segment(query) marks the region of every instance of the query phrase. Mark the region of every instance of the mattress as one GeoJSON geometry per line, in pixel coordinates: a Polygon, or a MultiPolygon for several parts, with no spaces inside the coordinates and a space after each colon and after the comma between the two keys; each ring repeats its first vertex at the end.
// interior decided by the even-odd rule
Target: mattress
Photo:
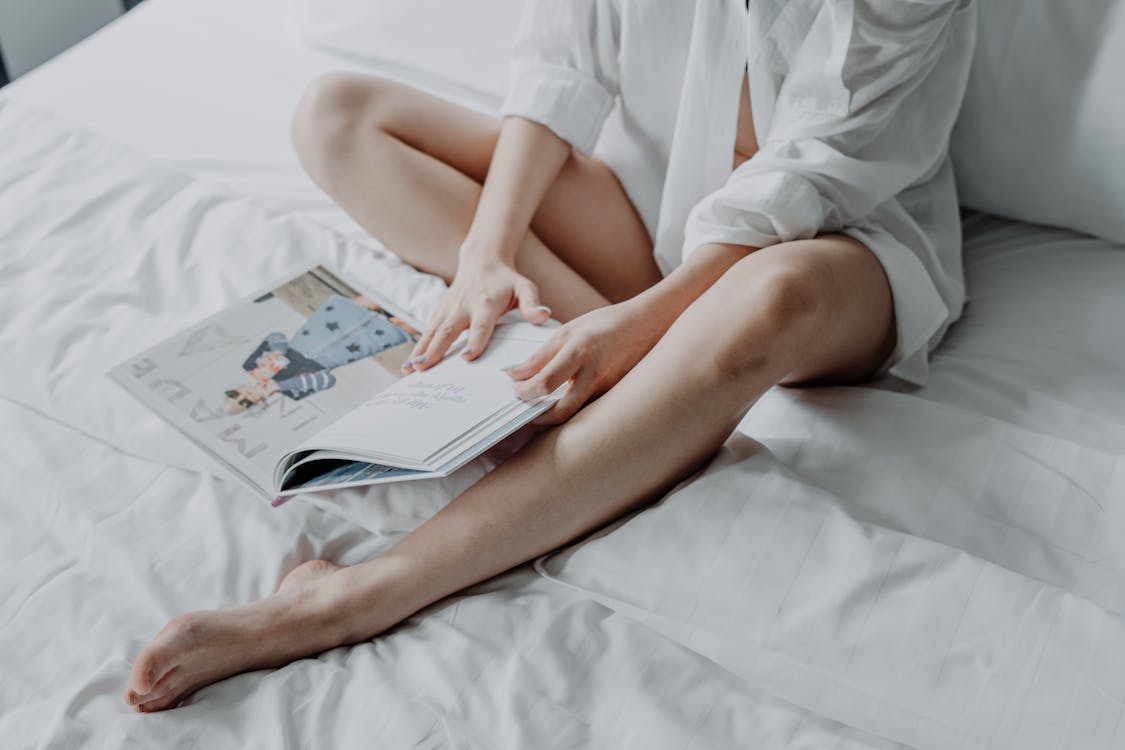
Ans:
{"type": "MultiPolygon", "coordinates": [[[[421,317],[435,304],[443,284],[402,264],[331,205],[302,174],[287,143],[288,115],[307,80],[328,69],[368,67],[304,48],[272,5],[260,0],[150,0],[78,47],[0,92],[0,301],[0,656],[0,734],[11,747],[533,747],[1125,748],[1119,725],[1125,703],[1122,565],[1116,547],[1125,517],[1125,356],[1118,325],[1125,316],[1125,248],[1078,235],[976,215],[965,217],[970,306],[934,356],[930,385],[917,391],[889,381],[862,388],[770,391],[709,468],[654,506],[575,546],[436,604],[379,639],[205,687],[174,712],[138,717],[121,700],[132,658],[169,617],[185,610],[231,605],[270,593],[282,573],[315,556],[355,563],[383,549],[504,458],[505,446],[444,481],[330,493],[272,509],[103,377],[109,366],[279,277],[320,262],[367,281],[421,317]]],[[[391,66],[382,71],[482,108],[490,104],[455,86],[391,66]]]]}

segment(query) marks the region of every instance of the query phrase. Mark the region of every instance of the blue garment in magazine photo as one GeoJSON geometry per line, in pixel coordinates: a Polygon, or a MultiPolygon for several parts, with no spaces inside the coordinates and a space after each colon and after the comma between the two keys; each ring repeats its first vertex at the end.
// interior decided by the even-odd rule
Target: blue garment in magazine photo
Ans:
{"type": "Polygon", "coordinates": [[[353,300],[335,294],[328,297],[290,338],[279,332],[270,333],[241,366],[251,376],[253,383],[240,385],[227,391],[225,407],[228,413],[236,414],[258,405],[276,391],[293,400],[300,400],[314,393],[331,388],[336,382],[332,370],[374,355],[393,347],[411,341],[410,334],[380,310],[367,308],[353,300]]]}

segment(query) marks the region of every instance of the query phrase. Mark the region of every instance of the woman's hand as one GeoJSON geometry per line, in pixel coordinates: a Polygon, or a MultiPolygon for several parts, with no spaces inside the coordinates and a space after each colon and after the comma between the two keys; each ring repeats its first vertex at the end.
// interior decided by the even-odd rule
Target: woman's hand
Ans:
{"type": "Polygon", "coordinates": [[[439,362],[456,338],[468,327],[470,333],[464,357],[470,361],[481,355],[491,337],[496,320],[505,312],[518,307],[528,322],[540,324],[550,319],[551,310],[541,305],[535,284],[515,270],[517,254],[528,232],[534,215],[571,153],[571,146],[546,126],[520,117],[505,117],[503,121],[473,218],[459,252],[458,268],[450,288],[441,301],[428,329],[415,347],[403,370],[423,370],[439,362]]]}
{"type": "Polygon", "coordinates": [[[551,310],[540,304],[537,287],[534,283],[517,272],[512,265],[493,258],[475,259],[463,251],[460,266],[451,286],[441,300],[428,328],[417,343],[403,370],[425,370],[440,361],[456,338],[467,328],[469,332],[468,341],[463,357],[470,361],[480,356],[492,335],[497,319],[509,310],[518,307],[526,320],[535,324],[542,324],[550,318],[551,310]]]}
{"type": "Polygon", "coordinates": [[[537,424],[558,424],[570,418],[590,400],[609,390],[648,353],[665,331],[663,324],[647,314],[634,300],[594,310],[564,325],[524,363],[507,371],[516,382],[513,387],[523,400],[531,400],[551,394],[564,383],[571,383],[565,395],[548,411],[536,420],[537,424]]]}

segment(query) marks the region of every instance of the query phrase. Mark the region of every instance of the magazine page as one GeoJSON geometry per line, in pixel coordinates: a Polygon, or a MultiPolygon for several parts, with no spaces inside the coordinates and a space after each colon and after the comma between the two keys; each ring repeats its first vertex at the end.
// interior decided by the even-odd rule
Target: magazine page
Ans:
{"type": "Polygon", "coordinates": [[[484,354],[472,362],[466,362],[455,352],[429,370],[407,376],[328,427],[297,449],[287,463],[301,460],[303,452],[318,450],[340,451],[370,457],[372,461],[417,470],[438,470],[450,455],[458,455],[522,413],[535,409],[542,411],[536,404],[522,402],[516,395],[506,369],[526,359],[553,334],[552,328],[521,322],[499,324],[484,354]]]}
{"type": "Polygon", "coordinates": [[[418,337],[415,322],[379,298],[364,295],[323,267],[317,267],[238,304],[134,357],[113,369],[109,374],[135,396],[253,484],[262,493],[271,497],[274,468],[280,458],[402,377],[400,369],[418,337]]]}
{"type": "Polygon", "coordinates": [[[431,461],[432,470],[403,469],[376,463],[372,463],[372,459],[356,460],[357,453],[321,450],[301,451],[294,456],[291,464],[286,461],[279,465],[275,478],[278,496],[272,504],[279,505],[288,497],[303,492],[426,478],[447,476],[518,430],[551,407],[557,398],[554,394],[531,405],[523,404],[504,409],[467,435],[460,438],[431,461]]]}

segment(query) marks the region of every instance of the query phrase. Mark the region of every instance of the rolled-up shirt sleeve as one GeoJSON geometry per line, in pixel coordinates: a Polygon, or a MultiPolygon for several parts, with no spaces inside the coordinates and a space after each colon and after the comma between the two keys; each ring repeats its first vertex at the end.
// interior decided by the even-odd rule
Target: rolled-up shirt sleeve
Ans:
{"type": "Polygon", "coordinates": [[[618,43],[620,24],[618,0],[527,0],[513,50],[508,93],[499,114],[517,116],[543,124],[576,149],[588,154],[592,151],[605,121],[613,107],[618,90],[618,43]]]}
{"type": "Polygon", "coordinates": [[[945,162],[950,133],[967,83],[974,32],[972,0],[830,0],[822,5],[809,37],[795,49],[788,72],[777,93],[769,129],[755,155],[737,168],[722,187],[699,202],[690,213],[685,232],[684,257],[704,244],[719,242],[759,247],[843,230],[908,188],[929,179],[945,162]]]}

